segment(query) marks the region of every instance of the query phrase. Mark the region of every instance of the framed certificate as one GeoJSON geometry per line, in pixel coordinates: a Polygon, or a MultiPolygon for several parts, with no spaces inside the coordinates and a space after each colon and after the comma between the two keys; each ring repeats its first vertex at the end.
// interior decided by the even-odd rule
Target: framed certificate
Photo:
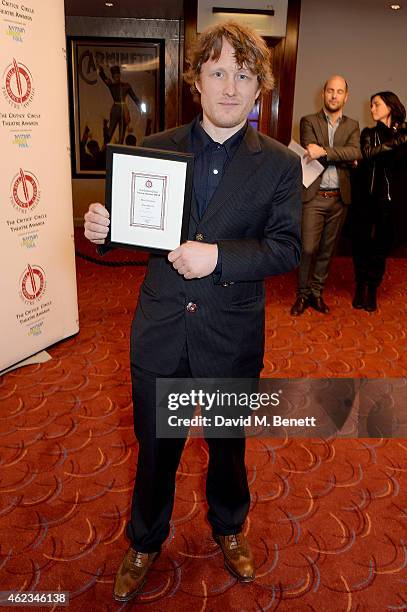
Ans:
{"type": "Polygon", "coordinates": [[[157,253],[167,252],[176,248],[187,239],[191,201],[194,157],[190,154],[139,147],[133,147],[118,145],[107,145],[106,195],[106,206],[110,214],[110,226],[106,244],[141,249],[157,253]]]}

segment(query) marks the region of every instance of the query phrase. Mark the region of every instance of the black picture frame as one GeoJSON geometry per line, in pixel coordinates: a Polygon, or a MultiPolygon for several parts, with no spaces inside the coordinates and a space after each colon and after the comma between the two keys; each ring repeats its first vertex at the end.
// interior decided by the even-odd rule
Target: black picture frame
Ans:
{"type": "MultiPolygon", "coordinates": [[[[108,145],[105,190],[105,204],[110,216],[109,232],[105,242],[107,246],[121,247],[159,254],[166,254],[187,240],[192,196],[194,159],[194,154],[141,147],[132,147],[121,145],[108,145]],[[133,179],[135,175],[142,176],[148,179],[153,175],[161,180],[167,171],[168,184],[165,211],[162,227],[151,228],[146,226],[137,227],[137,223],[132,223],[134,192],[134,183],[133,179]],[[121,223],[122,218],[131,228],[131,240],[116,239],[116,225],[121,223]],[[162,169],[162,175],[157,177],[157,165],[147,160],[158,160],[159,165],[162,169]],[[151,243],[146,244],[146,234],[151,230],[151,243]],[[176,243],[166,246],[169,234],[176,243]],[[182,167],[184,185],[182,185],[178,173],[182,167]],[[141,174],[146,167],[151,167],[151,173],[141,174]],[[119,207],[120,211],[116,216],[114,207],[119,207]],[[178,165],[170,162],[179,162],[178,165]],[[178,171],[174,170],[177,165],[178,171]],[[119,189],[119,193],[114,192],[119,189]]],[[[128,233],[128,227],[124,230],[128,233]]]]}
{"type": "Polygon", "coordinates": [[[140,144],[144,137],[164,129],[165,73],[165,40],[141,38],[132,39],[101,37],[68,36],[67,41],[68,75],[70,106],[70,123],[72,174],[73,178],[105,178],[106,168],[106,146],[111,142],[121,144],[127,141],[128,146],[140,144]]]}

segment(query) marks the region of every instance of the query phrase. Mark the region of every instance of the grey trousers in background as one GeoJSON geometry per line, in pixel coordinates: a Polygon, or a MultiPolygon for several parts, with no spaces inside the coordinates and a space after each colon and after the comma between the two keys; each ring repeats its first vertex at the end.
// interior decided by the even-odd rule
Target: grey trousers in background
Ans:
{"type": "Polygon", "coordinates": [[[339,235],[347,213],[347,206],[343,204],[340,197],[325,197],[317,195],[311,201],[303,203],[302,214],[302,249],[298,280],[298,296],[308,296],[312,294],[316,297],[321,296],[328,275],[330,263],[333,256],[339,235]]]}

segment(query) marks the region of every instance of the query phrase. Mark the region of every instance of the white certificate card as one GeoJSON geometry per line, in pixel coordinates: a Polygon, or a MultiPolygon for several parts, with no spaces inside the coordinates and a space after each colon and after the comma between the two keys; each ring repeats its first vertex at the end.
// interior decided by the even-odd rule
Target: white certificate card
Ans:
{"type": "Polygon", "coordinates": [[[131,209],[131,215],[130,224],[134,227],[142,227],[164,231],[165,227],[165,206],[167,197],[168,175],[156,175],[137,172],[132,172],[131,209]]]}
{"type": "Polygon", "coordinates": [[[305,188],[308,188],[324,170],[324,167],[318,160],[314,160],[308,163],[305,157],[307,153],[306,149],[305,149],[295,141],[292,139],[287,147],[301,157],[302,171],[303,176],[302,181],[305,188]]]}
{"type": "Polygon", "coordinates": [[[109,145],[107,151],[106,196],[106,206],[110,213],[110,226],[107,244],[144,249],[154,252],[169,251],[180,245],[187,237],[192,190],[193,156],[189,154],[139,147],[130,147],[119,145],[109,145]]]}

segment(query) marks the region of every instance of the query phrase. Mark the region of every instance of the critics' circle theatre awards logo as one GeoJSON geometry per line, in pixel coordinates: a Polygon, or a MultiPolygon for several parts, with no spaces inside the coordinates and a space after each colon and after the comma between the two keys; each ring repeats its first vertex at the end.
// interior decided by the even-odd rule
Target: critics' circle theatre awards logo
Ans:
{"type": "Polygon", "coordinates": [[[27,107],[32,100],[34,94],[33,79],[29,69],[25,65],[13,58],[12,63],[7,66],[3,73],[2,86],[4,96],[9,103],[16,108],[27,107]]]}
{"type": "Polygon", "coordinates": [[[20,278],[19,287],[20,285],[20,297],[27,303],[32,303],[40,299],[44,294],[46,286],[46,279],[44,271],[40,266],[33,264],[32,267],[29,263],[20,278]]]}
{"type": "Polygon", "coordinates": [[[147,181],[146,179],[145,186],[147,188],[151,188],[153,185],[152,181],[149,178],[147,181]]]}
{"type": "Polygon", "coordinates": [[[40,198],[40,192],[38,179],[33,173],[20,168],[19,173],[14,176],[11,183],[11,200],[14,207],[20,212],[25,212],[34,210],[38,203],[40,198]]]}

